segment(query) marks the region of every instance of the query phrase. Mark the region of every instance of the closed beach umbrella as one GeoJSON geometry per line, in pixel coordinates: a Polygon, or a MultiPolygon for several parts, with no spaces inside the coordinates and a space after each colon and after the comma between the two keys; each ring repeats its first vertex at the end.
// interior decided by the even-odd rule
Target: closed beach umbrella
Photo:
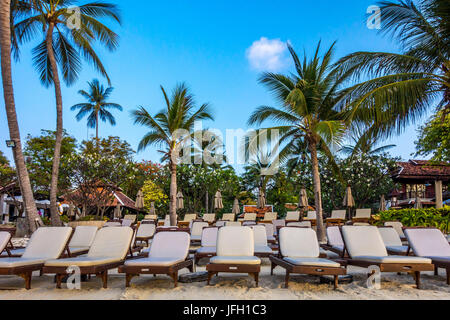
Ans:
{"type": "Polygon", "coordinates": [[[422,209],[423,207],[422,202],[420,198],[420,197],[417,196],[415,202],[414,208],[417,209],[422,209]]]}
{"type": "Polygon", "coordinates": [[[122,210],[120,203],[119,205],[118,203],[114,210],[114,218],[119,219],[121,218],[121,214],[122,210]]]}
{"type": "Polygon", "coordinates": [[[223,205],[222,196],[220,191],[217,191],[215,195],[214,201],[214,205],[215,209],[223,209],[223,205]]]}
{"type": "Polygon", "coordinates": [[[135,204],[136,208],[140,210],[144,208],[144,196],[142,190],[139,190],[139,191],[137,195],[136,202],[135,204]]]}
{"type": "Polygon", "coordinates": [[[68,211],[68,215],[69,217],[73,217],[75,214],[75,208],[73,204],[70,204],[69,207],[68,211]]]}
{"type": "Polygon", "coordinates": [[[258,209],[264,209],[266,205],[266,200],[265,195],[262,189],[261,188],[259,193],[258,200],[258,209]]]}
{"type": "Polygon", "coordinates": [[[155,215],[156,213],[155,207],[155,203],[153,202],[151,202],[150,212],[148,212],[152,215],[155,215]]]}
{"type": "Polygon", "coordinates": [[[232,211],[232,213],[237,214],[241,213],[240,212],[240,208],[238,199],[236,198],[234,201],[232,211]]]}
{"type": "Polygon", "coordinates": [[[343,202],[343,206],[347,208],[348,208],[348,219],[351,219],[351,215],[350,211],[352,207],[355,207],[355,204],[354,199],[352,195],[352,191],[350,186],[348,186],[346,190],[345,196],[343,202]]]}
{"type": "Polygon", "coordinates": [[[179,209],[184,209],[184,197],[180,190],[177,195],[176,204],[176,208],[179,209]]]}
{"type": "Polygon", "coordinates": [[[380,205],[380,211],[386,211],[386,204],[385,195],[383,195],[381,196],[380,205]]]}
{"type": "Polygon", "coordinates": [[[301,208],[307,208],[309,207],[307,193],[305,188],[302,188],[300,194],[299,198],[299,202],[298,207],[301,208]]]}

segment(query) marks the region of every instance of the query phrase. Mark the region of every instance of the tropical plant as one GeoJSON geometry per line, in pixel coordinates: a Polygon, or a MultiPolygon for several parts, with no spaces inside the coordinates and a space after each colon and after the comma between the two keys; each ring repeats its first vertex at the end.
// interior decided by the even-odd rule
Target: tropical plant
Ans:
{"type": "Polygon", "coordinates": [[[382,25],[381,32],[390,36],[401,45],[403,53],[369,52],[357,52],[344,57],[335,64],[344,73],[350,72],[355,80],[369,77],[370,80],[359,83],[350,88],[346,97],[342,101],[342,106],[349,111],[349,117],[364,123],[370,127],[365,136],[385,138],[400,132],[408,125],[414,122],[429,111],[430,106],[434,105],[445,114],[450,113],[450,2],[446,0],[423,0],[417,1],[404,0],[395,2],[389,1],[380,2],[382,25]]]}
{"type": "MultiPolygon", "coordinates": [[[[2,81],[6,113],[8,124],[10,138],[15,144],[15,148],[13,148],[13,155],[17,173],[22,192],[23,202],[25,208],[29,231],[33,232],[36,228],[36,219],[40,224],[41,220],[37,210],[29,177],[24,158],[16,109],[15,104],[11,66],[11,45],[12,41],[11,30],[12,18],[15,14],[15,10],[11,10],[11,0],[3,0],[0,5],[0,41],[1,63],[1,69],[2,81]]],[[[14,5],[16,0],[12,0],[14,5]]]]}
{"type": "Polygon", "coordinates": [[[288,43],[288,47],[295,64],[296,74],[286,75],[270,73],[263,73],[259,82],[266,85],[275,96],[281,107],[277,108],[266,106],[261,106],[252,114],[248,121],[249,125],[259,125],[268,120],[272,120],[280,125],[269,129],[269,131],[279,130],[280,144],[284,144],[280,152],[280,160],[286,159],[292,152],[300,140],[306,146],[311,160],[314,185],[314,195],[318,221],[318,237],[320,241],[325,241],[325,234],[322,219],[322,198],[318,156],[319,151],[327,155],[329,159],[333,158],[331,148],[339,144],[346,130],[346,125],[344,121],[344,115],[336,111],[336,107],[345,92],[342,88],[347,79],[346,75],[330,71],[334,47],[334,43],[323,56],[319,58],[320,48],[320,42],[316,50],[314,57],[310,60],[305,56],[302,63],[292,47],[288,43]]]}
{"type": "Polygon", "coordinates": [[[121,111],[123,110],[122,106],[118,104],[109,102],[107,101],[113,91],[112,87],[105,88],[96,78],[92,82],[88,82],[89,91],[81,90],[77,92],[89,101],[86,103],[80,103],[71,107],[71,111],[80,110],[76,116],[77,121],[81,121],[88,114],[87,124],[89,128],[96,128],[96,139],[99,139],[99,121],[108,122],[114,127],[116,123],[114,116],[107,109],[115,109],[121,111]]]}
{"type": "Polygon", "coordinates": [[[17,10],[15,17],[13,44],[21,44],[36,39],[40,34],[44,34],[43,40],[33,49],[33,63],[40,76],[41,83],[47,87],[53,85],[55,90],[57,123],[50,192],[50,208],[53,225],[61,225],[57,204],[58,181],[63,133],[63,106],[59,71],[66,85],[73,85],[81,72],[82,58],[93,64],[96,69],[110,81],[105,69],[93,46],[94,42],[98,41],[111,51],[118,47],[118,35],[97,19],[108,18],[120,23],[119,13],[116,5],[102,2],[95,2],[77,6],[76,11],[72,7],[78,3],[73,0],[35,0],[30,2],[22,1],[15,1],[17,10]]]}
{"type": "MultiPolygon", "coordinates": [[[[171,225],[175,225],[177,220],[176,214],[177,176],[177,164],[180,159],[180,153],[181,149],[191,137],[194,122],[207,119],[214,120],[210,112],[210,108],[208,104],[203,104],[197,108],[193,96],[184,83],[176,86],[171,97],[167,95],[165,90],[161,85],[161,88],[166,104],[165,108],[153,117],[143,106],[131,112],[135,123],[146,127],[151,130],[143,137],[139,144],[138,151],[144,150],[151,145],[155,145],[165,148],[159,152],[163,154],[163,161],[168,161],[171,175],[169,202],[169,208],[171,225]]],[[[190,152],[187,156],[190,158],[190,152]]]]}
{"type": "Polygon", "coordinates": [[[419,139],[415,142],[417,151],[416,156],[427,156],[432,155],[435,162],[450,162],[450,114],[444,115],[440,111],[437,115],[433,116],[427,124],[419,128],[419,139]]]}
{"type": "Polygon", "coordinates": [[[379,219],[381,223],[388,221],[400,221],[404,226],[409,227],[434,227],[439,229],[446,233],[450,232],[450,209],[448,208],[440,209],[431,208],[427,209],[412,209],[392,210],[381,212],[379,215],[379,219]]]}

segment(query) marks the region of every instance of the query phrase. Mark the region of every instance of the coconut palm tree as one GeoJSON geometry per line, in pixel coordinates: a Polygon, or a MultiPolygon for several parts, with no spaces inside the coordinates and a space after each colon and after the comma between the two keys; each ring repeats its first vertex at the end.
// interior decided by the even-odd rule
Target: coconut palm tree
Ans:
{"type": "Polygon", "coordinates": [[[385,138],[400,132],[408,125],[414,122],[429,111],[431,105],[437,105],[436,109],[450,113],[450,2],[446,0],[423,0],[419,1],[403,0],[398,2],[386,1],[380,2],[382,25],[381,32],[390,36],[402,47],[404,53],[368,52],[356,52],[341,59],[335,64],[343,73],[351,71],[353,76],[358,82],[361,77],[371,79],[357,84],[349,89],[347,97],[343,101],[346,107],[350,110],[349,116],[370,126],[365,136],[379,136],[385,138]]]}
{"type": "Polygon", "coordinates": [[[332,147],[340,142],[346,130],[345,114],[336,110],[336,106],[346,91],[342,89],[347,79],[345,75],[331,71],[331,64],[334,47],[334,43],[323,56],[319,58],[320,48],[320,42],[316,50],[314,57],[310,60],[305,56],[302,63],[289,43],[288,47],[295,64],[296,74],[285,75],[270,73],[263,73],[259,81],[266,86],[274,95],[279,104],[278,108],[267,106],[261,106],[251,115],[248,121],[248,125],[260,125],[267,120],[271,120],[279,125],[267,130],[278,130],[282,147],[280,151],[280,160],[287,159],[291,153],[300,142],[306,146],[311,160],[318,225],[318,237],[320,241],[325,241],[325,234],[322,220],[323,214],[322,210],[321,187],[318,158],[318,152],[322,152],[332,159],[332,147]]]}
{"type": "Polygon", "coordinates": [[[73,7],[78,2],[71,0],[35,0],[31,3],[23,3],[19,1],[20,14],[16,17],[14,28],[15,36],[13,37],[19,45],[42,36],[42,40],[33,50],[33,63],[40,76],[41,83],[47,87],[53,85],[55,91],[57,120],[56,131],[56,138],[53,162],[50,192],[50,206],[52,222],[55,226],[61,224],[58,211],[57,202],[58,181],[63,131],[63,106],[61,90],[60,71],[65,85],[72,85],[77,79],[82,67],[82,58],[93,64],[98,71],[110,81],[105,69],[93,46],[94,42],[97,41],[111,51],[118,47],[118,36],[98,19],[107,18],[120,23],[119,13],[116,5],[102,2],[96,2],[80,5],[74,11],[73,7]]]}
{"type": "Polygon", "coordinates": [[[96,128],[96,138],[98,141],[99,135],[99,121],[108,122],[113,126],[117,125],[114,116],[106,109],[115,109],[122,111],[123,109],[121,105],[115,103],[107,102],[107,101],[113,90],[113,88],[109,87],[105,89],[103,85],[102,86],[96,78],[92,82],[88,82],[89,88],[89,93],[81,89],[78,93],[88,100],[88,103],[83,103],[77,104],[71,107],[72,112],[78,109],[80,110],[76,116],[77,121],[81,121],[85,116],[89,114],[87,124],[89,128],[96,128]]]}
{"type": "MultiPolygon", "coordinates": [[[[180,155],[181,149],[191,137],[193,127],[196,121],[208,119],[213,120],[208,103],[197,107],[193,96],[186,85],[184,83],[177,85],[170,98],[162,86],[161,88],[166,104],[165,108],[153,116],[142,106],[131,112],[135,123],[146,127],[150,130],[141,140],[138,147],[138,151],[144,150],[151,145],[156,145],[164,148],[158,152],[163,153],[163,161],[168,161],[171,175],[169,209],[171,225],[175,225],[177,220],[176,206],[177,184],[177,165],[180,160],[180,155]]],[[[190,159],[192,154],[185,155],[190,159]]]]}

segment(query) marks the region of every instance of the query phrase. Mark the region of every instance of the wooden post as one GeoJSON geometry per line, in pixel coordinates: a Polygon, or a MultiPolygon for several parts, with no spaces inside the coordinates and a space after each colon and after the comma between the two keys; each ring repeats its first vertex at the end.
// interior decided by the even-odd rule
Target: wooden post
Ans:
{"type": "Polygon", "coordinates": [[[442,209],[443,207],[443,194],[442,181],[435,181],[435,185],[436,203],[436,209],[442,209]]]}

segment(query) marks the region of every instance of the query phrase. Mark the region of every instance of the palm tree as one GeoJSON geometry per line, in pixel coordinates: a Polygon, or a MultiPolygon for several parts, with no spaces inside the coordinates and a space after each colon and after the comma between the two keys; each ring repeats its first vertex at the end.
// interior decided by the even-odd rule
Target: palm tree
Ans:
{"type": "Polygon", "coordinates": [[[428,111],[431,105],[437,104],[437,109],[450,114],[450,2],[446,0],[421,0],[417,5],[411,0],[404,0],[396,2],[384,1],[379,4],[381,8],[383,25],[382,32],[391,36],[400,44],[404,52],[400,54],[381,52],[356,52],[341,59],[335,65],[343,72],[351,72],[358,81],[360,77],[369,77],[370,80],[357,84],[350,89],[344,102],[353,101],[345,106],[351,110],[349,116],[368,125],[369,129],[365,136],[373,136],[388,137],[396,133],[400,133],[406,126],[414,122],[428,111]]]}
{"type": "Polygon", "coordinates": [[[15,105],[12,77],[11,64],[11,0],[4,0],[0,5],[0,41],[1,63],[1,69],[4,97],[6,113],[8,123],[10,138],[15,142],[15,146],[12,150],[21,191],[29,229],[33,233],[36,228],[36,220],[40,221],[40,217],[37,210],[30,181],[23,154],[19,127],[15,105]]]}
{"type": "Polygon", "coordinates": [[[14,25],[15,38],[18,44],[24,43],[36,38],[42,32],[44,36],[43,40],[33,50],[33,63],[39,73],[42,84],[47,87],[54,85],[55,92],[57,121],[56,130],[56,138],[52,170],[50,193],[50,208],[53,225],[61,225],[57,205],[58,180],[63,132],[63,106],[59,71],[61,71],[63,79],[66,85],[71,85],[76,81],[81,70],[82,62],[82,57],[94,65],[98,71],[110,81],[105,69],[93,46],[94,41],[99,42],[112,52],[118,45],[118,37],[116,33],[100,22],[98,18],[109,18],[120,23],[119,13],[116,5],[102,2],[95,2],[78,6],[79,14],[71,8],[77,3],[72,0],[36,0],[29,4],[24,4],[18,0],[22,19],[14,25]],[[79,18],[79,25],[71,23],[79,18]]]}
{"type": "Polygon", "coordinates": [[[197,108],[193,97],[186,85],[183,83],[176,86],[170,98],[166,93],[165,89],[161,85],[161,89],[167,106],[153,117],[143,106],[131,112],[135,123],[146,127],[151,130],[141,139],[138,147],[138,151],[144,150],[151,145],[157,145],[165,149],[159,151],[163,156],[163,161],[168,161],[171,175],[169,209],[171,225],[176,225],[176,220],[177,170],[177,164],[179,161],[181,149],[189,139],[195,122],[207,119],[214,120],[210,112],[210,108],[208,104],[203,104],[197,108]]]}
{"type": "Polygon", "coordinates": [[[325,241],[325,235],[322,217],[321,183],[319,171],[318,152],[323,152],[327,157],[332,158],[332,145],[339,143],[345,133],[346,125],[344,121],[345,114],[336,111],[336,105],[347,91],[340,89],[347,80],[345,73],[344,75],[331,71],[331,62],[334,49],[334,43],[321,59],[319,56],[320,48],[320,42],[316,50],[314,57],[310,60],[305,56],[301,63],[293,48],[287,44],[295,64],[296,74],[285,75],[270,73],[263,73],[259,81],[266,86],[274,95],[281,107],[260,106],[248,119],[248,125],[259,125],[269,119],[280,125],[267,130],[279,130],[280,142],[283,147],[280,152],[280,160],[287,159],[298,144],[305,144],[311,159],[318,227],[318,240],[325,241]]]}
{"type": "Polygon", "coordinates": [[[114,116],[106,109],[116,109],[122,112],[123,108],[119,104],[107,102],[108,99],[114,88],[110,87],[105,89],[103,85],[102,86],[96,78],[92,82],[88,82],[89,88],[89,93],[81,89],[78,93],[88,100],[90,102],[77,104],[71,107],[72,111],[79,109],[80,110],[76,117],[77,121],[81,121],[85,116],[89,114],[87,124],[89,128],[96,128],[96,139],[99,140],[99,120],[104,122],[108,121],[113,126],[117,125],[114,116]]]}

